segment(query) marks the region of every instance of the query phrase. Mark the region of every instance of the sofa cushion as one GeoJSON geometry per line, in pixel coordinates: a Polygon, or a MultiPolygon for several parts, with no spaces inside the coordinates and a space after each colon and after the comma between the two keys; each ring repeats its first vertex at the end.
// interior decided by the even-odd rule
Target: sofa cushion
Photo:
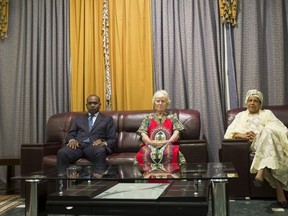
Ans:
{"type": "MultiPolygon", "coordinates": [[[[134,159],[136,155],[136,153],[132,153],[126,152],[128,153],[115,153],[108,155],[106,159],[108,164],[118,164],[125,163],[123,164],[130,163],[134,163],[134,159]]],[[[48,155],[44,157],[43,158],[43,165],[51,165],[55,166],[57,160],[56,155],[48,155]]],[[[84,165],[91,164],[92,166],[92,163],[84,158],[80,158],[75,164],[76,165],[84,165]]]]}
{"type": "MultiPolygon", "coordinates": [[[[113,154],[107,156],[108,163],[132,163],[136,154],[139,150],[142,142],[140,138],[136,133],[142,121],[148,113],[149,114],[154,113],[154,110],[139,110],[135,111],[103,111],[102,113],[106,115],[112,116],[116,129],[117,140],[113,149],[113,154]]],[[[194,162],[196,161],[203,162],[207,161],[206,140],[202,140],[200,137],[201,128],[200,115],[199,111],[188,109],[171,109],[167,112],[175,113],[179,119],[184,125],[185,129],[181,134],[180,140],[181,148],[188,162],[194,162]],[[191,148],[194,150],[192,154],[191,148]]],[[[74,119],[78,116],[85,114],[85,112],[68,112],[66,113],[62,113],[56,114],[50,117],[47,123],[46,130],[46,141],[44,145],[44,153],[42,162],[44,171],[45,169],[45,165],[56,165],[56,155],[60,145],[60,147],[65,145],[65,138],[74,119]],[[56,143],[54,145],[50,143],[56,143]]],[[[87,163],[88,161],[83,159],[77,162],[79,164],[87,163]]]]}

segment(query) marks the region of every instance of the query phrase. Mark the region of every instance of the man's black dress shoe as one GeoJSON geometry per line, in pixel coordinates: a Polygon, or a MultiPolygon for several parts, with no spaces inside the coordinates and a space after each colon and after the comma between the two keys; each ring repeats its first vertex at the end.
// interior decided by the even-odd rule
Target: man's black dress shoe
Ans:
{"type": "Polygon", "coordinates": [[[254,179],[254,183],[253,181],[255,187],[262,187],[264,183],[264,180],[256,179],[254,179]]]}
{"type": "Polygon", "coordinates": [[[288,204],[287,206],[287,201],[283,201],[281,202],[277,201],[278,205],[283,208],[287,208],[288,204]]]}

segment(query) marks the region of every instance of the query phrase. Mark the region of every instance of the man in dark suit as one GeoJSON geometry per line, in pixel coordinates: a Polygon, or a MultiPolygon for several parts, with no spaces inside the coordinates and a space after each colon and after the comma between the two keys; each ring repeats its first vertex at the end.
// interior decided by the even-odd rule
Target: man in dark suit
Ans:
{"type": "Polygon", "coordinates": [[[70,164],[75,163],[79,159],[83,157],[90,161],[95,165],[100,164],[105,164],[107,154],[111,153],[114,145],[116,141],[116,132],[115,127],[112,116],[106,116],[99,111],[101,104],[100,99],[97,95],[93,95],[88,96],[86,100],[86,106],[88,111],[88,115],[84,115],[75,119],[72,124],[66,138],[67,145],[63,147],[58,151],[57,156],[57,168],[59,174],[66,174],[66,169],[70,164]]]}

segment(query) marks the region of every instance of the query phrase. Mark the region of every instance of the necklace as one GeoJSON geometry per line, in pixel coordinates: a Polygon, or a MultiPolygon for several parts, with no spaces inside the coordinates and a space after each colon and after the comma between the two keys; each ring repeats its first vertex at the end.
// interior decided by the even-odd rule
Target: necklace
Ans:
{"type": "Polygon", "coordinates": [[[162,114],[156,114],[155,116],[157,120],[161,125],[162,123],[163,118],[164,120],[164,115],[162,114]]]}

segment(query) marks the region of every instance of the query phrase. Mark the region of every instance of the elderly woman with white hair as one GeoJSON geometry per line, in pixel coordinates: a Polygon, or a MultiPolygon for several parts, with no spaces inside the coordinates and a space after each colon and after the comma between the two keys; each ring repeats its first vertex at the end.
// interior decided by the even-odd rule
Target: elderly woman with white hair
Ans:
{"type": "Polygon", "coordinates": [[[187,163],[183,155],[179,149],[179,141],[180,132],[184,130],[184,126],[177,118],[176,114],[167,112],[167,109],[170,103],[170,100],[168,94],[165,90],[160,90],[154,93],[152,100],[153,108],[155,112],[148,115],[144,118],[137,132],[140,135],[143,142],[140,149],[135,158],[135,163],[144,164],[144,163],[151,164],[158,164],[177,163],[182,164],[187,163]]]}
{"type": "Polygon", "coordinates": [[[247,110],[238,113],[233,121],[228,127],[224,136],[225,139],[248,139],[251,143],[251,152],[256,152],[250,168],[250,173],[256,173],[254,184],[257,187],[262,187],[265,178],[272,188],[276,188],[277,198],[278,204],[282,207],[287,207],[287,203],[283,189],[287,191],[288,189],[288,139],[287,141],[288,130],[284,124],[268,109],[262,109],[263,101],[263,94],[259,91],[255,89],[247,91],[245,103],[247,108],[247,110]]]}

